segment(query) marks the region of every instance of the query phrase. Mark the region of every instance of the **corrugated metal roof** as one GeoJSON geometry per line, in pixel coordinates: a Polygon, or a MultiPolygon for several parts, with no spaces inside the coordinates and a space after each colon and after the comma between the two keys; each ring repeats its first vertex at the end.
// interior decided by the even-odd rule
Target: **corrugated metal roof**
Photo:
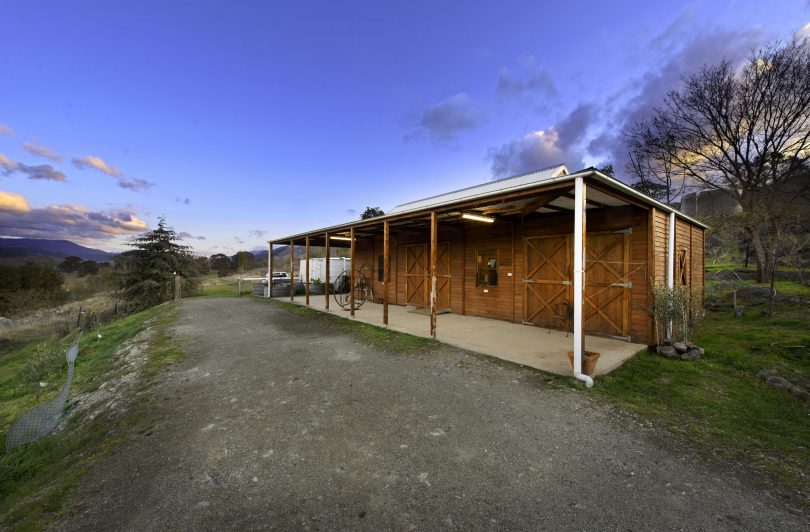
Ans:
{"type": "Polygon", "coordinates": [[[529,185],[540,184],[544,181],[569,174],[565,164],[560,164],[554,166],[523,174],[481,184],[426,198],[398,205],[386,213],[391,215],[406,212],[425,209],[435,206],[465,200],[473,199],[500,192],[507,192],[515,188],[521,188],[529,185]]]}
{"type": "MultiPolygon", "coordinates": [[[[505,192],[528,189],[545,184],[573,181],[577,177],[590,177],[641,202],[666,212],[673,212],[678,217],[704,228],[709,228],[706,224],[691,217],[642,193],[614,178],[606,175],[591,167],[569,174],[564,164],[529,173],[503,179],[400,205],[385,215],[368,220],[357,220],[329,227],[271,240],[270,243],[282,243],[318,233],[344,231],[354,226],[376,224],[392,218],[407,218],[409,213],[419,214],[429,212],[432,208],[446,207],[472,199],[496,196],[505,192]]],[[[623,202],[597,191],[589,192],[591,198],[598,197],[599,201],[608,205],[623,204],[623,202]]],[[[549,210],[541,208],[537,212],[549,212],[549,210]]]]}

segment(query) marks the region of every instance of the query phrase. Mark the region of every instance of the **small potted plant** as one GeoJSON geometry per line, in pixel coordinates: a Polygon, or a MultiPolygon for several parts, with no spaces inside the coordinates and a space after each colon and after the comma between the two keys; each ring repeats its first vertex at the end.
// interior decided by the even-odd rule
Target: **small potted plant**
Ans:
{"type": "Polygon", "coordinates": [[[322,282],[319,278],[315,278],[310,280],[309,291],[310,295],[322,295],[324,292],[324,287],[322,282]]]}

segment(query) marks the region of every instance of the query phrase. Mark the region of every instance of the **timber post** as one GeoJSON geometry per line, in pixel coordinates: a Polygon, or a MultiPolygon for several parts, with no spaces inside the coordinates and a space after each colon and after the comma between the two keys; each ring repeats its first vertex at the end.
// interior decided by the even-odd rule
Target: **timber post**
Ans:
{"type": "Polygon", "coordinates": [[[355,315],[355,275],[354,271],[355,261],[355,230],[353,226],[350,230],[350,280],[350,292],[349,296],[350,302],[350,314],[353,319],[355,315]]]}
{"type": "Polygon", "coordinates": [[[306,235],[305,240],[305,267],[306,271],[305,276],[305,300],[307,307],[310,303],[310,265],[309,261],[310,255],[310,237],[306,235]]]}
{"type": "Polygon", "coordinates": [[[388,221],[384,221],[383,224],[384,233],[383,264],[383,324],[387,326],[388,324],[389,312],[389,292],[390,272],[389,251],[390,229],[388,221]]]}
{"type": "Polygon", "coordinates": [[[435,340],[436,336],[437,317],[436,312],[437,268],[437,216],[435,211],[431,211],[430,221],[431,236],[430,247],[430,329],[431,335],[435,340]]]}
{"type": "Polygon", "coordinates": [[[330,276],[330,239],[328,231],[325,234],[325,254],[326,258],[325,269],[324,293],[325,299],[325,309],[329,311],[329,302],[330,276]]]}
{"type": "Polygon", "coordinates": [[[268,242],[268,288],[267,297],[270,298],[272,297],[272,287],[273,279],[272,275],[273,271],[273,246],[272,242],[268,242]]]}
{"type": "Polygon", "coordinates": [[[295,289],[294,276],[294,240],[291,240],[290,243],[290,302],[294,302],[295,289]]]}

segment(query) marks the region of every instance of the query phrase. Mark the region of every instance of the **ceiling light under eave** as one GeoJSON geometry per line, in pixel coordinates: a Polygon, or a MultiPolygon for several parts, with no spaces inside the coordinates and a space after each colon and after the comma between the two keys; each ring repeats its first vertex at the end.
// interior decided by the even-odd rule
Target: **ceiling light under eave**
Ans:
{"type": "Polygon", "coordinates": [[[339,236],[330,236],[330,240],[349,241],[351,241],[351,237],[339,236]]]}
{"type": "Polygon", "coordinates": [[[477,221],[482,222],[491,223],[495,221],[495,219],[491,217],[481,215],[473,213],[462,213],[462,218],[465,219],[477,221]]]}

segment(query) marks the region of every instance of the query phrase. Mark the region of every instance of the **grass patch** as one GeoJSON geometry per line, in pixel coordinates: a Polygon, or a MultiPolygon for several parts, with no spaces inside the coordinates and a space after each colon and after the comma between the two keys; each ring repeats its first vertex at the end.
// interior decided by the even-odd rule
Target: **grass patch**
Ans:
{"type": "MultiPolygon", "coordinates": [[[[3,456],[0,466],[0,528],[41,529],[49,525],[62,508],[73,486],[90,465],[111,451],[125,439],[129,428],[142,417],[148,407],[146,403],[136,402],[126,415],[115,417],[103,412],[78,431],[79,416],[72,418],[64,432],[44,438],[35,443],[22,446],[3,456]]],[[[105,381],[104,377],[114,369],[115,354],[120,346],[151,325],[155,327],[155,334],[148,348],[149,359],[144,366],[144,386],[150,376],[182,358],[182,351],[172,340],[169,328],[176,318],[178,308],[176,304],[167,304],[125,317],[101,327],[99,340],[95,331],[83,335],[70,396],[96,389],[105,381]]],[[[15,419],[26,410],[55,396],[63,384],[66,374],[65,351],[76,335],[72,334],[65,338],[42,338],[3,352],[0,357],[0,432],[5,447],[5,435],[15,419]],[[49,384],[44,394],[37,381],[43,377],[49,384]],[[36,373],[31,368],[32,357],[45,359],[42,363],[37,362],[36,373]]]]}
{"type": "Polygon", "coordinates": [[[351,334],[359,340],[369,344],[379,349],[397,352],[419,352],[435,348],[444,345],[435,340],[391,330],[386,328],[333,315],[304,306],[275,299],[260,298],[263,301],[267,301],[297,315],[309,317],[314,320],[319,320],[323,323],[327,324],[335,330],[351,334]]]}
{"type": "Polygon", "coordinates": [[[718,456],[743,463],[777,481],[780,493],[792,496],[802,493],[797,499],[803,506],[809,506],[810,476],[805,475],[810,468],[810,407],[790,393],[767,386],[760,381],[758,373],[764,369],[776,369],[780,375],[794,382],[804,384],[810,382],[810,311],[807,307],[782,305],[770,319],[759,312],[749,312],[739,320],[729,312],[710,312],[695,336],[695,342],[707,349],[705,358],[694,363],[672,360],[643,352],[609,375],[599,378],[593,392],[638,415],[658,420],[693,444],[697,450],[708,456],[718,456]]]}

